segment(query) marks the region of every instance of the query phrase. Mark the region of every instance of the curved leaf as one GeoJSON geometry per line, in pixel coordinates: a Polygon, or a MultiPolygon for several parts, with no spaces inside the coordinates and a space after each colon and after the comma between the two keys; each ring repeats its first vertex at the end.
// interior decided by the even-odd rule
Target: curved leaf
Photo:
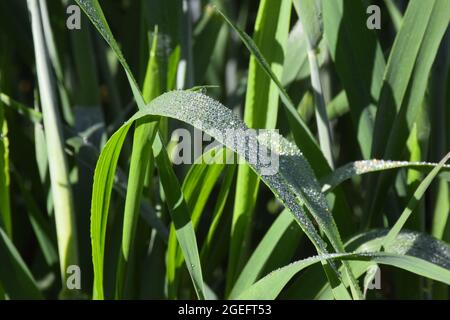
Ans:
{"type": "MultiPolygon", "coordinates": [[[[450,270],[450,247],[444,242],[436,239],[426,234],[408,230],[404,230],[396,237],[394,242],[385,248],[385,252],[400,255],[410,256],[436,265],[444,269],[450,270]]],[[[320,278],[321,269],[313,267],[304,273],[288,291],[286,298],[315,299],[333,299],[332,289],[324,277],[320,278]]],[[[346,243],[346,250],[350,252],[372,252],[378,250],[381,246],[383,241],[389,230],[384,229],[374,230],[355,236],[346,243]]],[[[371,262],[354,261],[350,262],[352,270],[357,278],[361,277],[366,271],[371,262]]],[[[348,281],[344,280],[344,284],[348,287],[348,281]]]]}
{"type": "MultiPolygon", "coordinates": [[[[231,111],[216,101],[202,94],[188,91],[173,91],[162,95],[155,99],[143,109],[138,112],[113,135],[105,147],[108,151],[100,156],[101,161],[120,150],[123,138],[133,121],[151,115],[170,117],[189,123],[204,131],[245,159],[260,177],[295,216],[301,227],[320,253],[328,253],[327,245],[316,230],[312,222],[306,214],[303,206],[308,209],[328,238],[336,251],[343,252],[343,246],[338,231],[318,183],[307,161],[294,145],[275,133],[270,137],[266,134],[261,134],[256,136],[258,143],[264,146],[279,159],[279,171],[272,175],[264,174],[265,166],[260,162],[252,163],[250,156],[245,144],[231,142],[226,139],[228,130],[236,130],[244,132],[249,129],[231,111]],[[267,145],[271,138],[277,140],[277,144],[267,145]]],[[[94,192],[104,194],[103,182],[108,174],[98,164],[94,186],[94,192]]],[[[93,207],[92,216],[101,217],[102,208],[93,207]]],[[[96,239],[96,246],[102,243],[100,239],[96,239]]],[[[110,193],[109,185],[106,194],[110,193]]],[[[112,165],[109,159],[108,165],[112,165]]]]}
{"type": "MultiPolygon", "coordinates": [[[[432,169],[439,165],[438,163],[420,162],[396,161],[371,159],[373,160],[365,160],[352,162],[338,168],[328,175],[320,180],[322,187],[322,192],[328,192],[343,182],[355,176],[361,175],[369,173],[393,169],[404,168],[414,169],[423,171],[428,169],[432,169]]],[[[442,165],[442,172],[450,172],[450,165],[442,165]]]]}
{"type": "Polygon", "coordinates": [[[333,254],[322,256],[317,256],[298,261],[277,270],[271,273],[257,282],[240,295],[238,299],[256,300],[275,299],[288,282],[300,271],[313,264],[326,259],[342,259],[360,261],[370,261],[374,263],[389,265],[409,271],[450,285],[450,270],[428,261],[411,256],[385,252],[373,253],[362,252],[364,253],[333,254]]]}

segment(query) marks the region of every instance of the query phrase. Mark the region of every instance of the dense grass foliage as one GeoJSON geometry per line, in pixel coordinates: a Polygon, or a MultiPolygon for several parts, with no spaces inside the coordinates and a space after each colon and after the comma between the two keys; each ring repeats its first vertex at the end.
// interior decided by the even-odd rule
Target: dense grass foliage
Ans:
{"type": "Polygon", "coordinates": [[[0,299],[407,299],[449,299],[450,289],[450,112],[450,0],[242,0],[138,0],[134,1],[60,0],[2,0],[0,10],[0,299]],[[258,147],[232,140],[250,132],[258,147]],[[276,163],[275,171],[267,171],[267,154],[276,163]]]}

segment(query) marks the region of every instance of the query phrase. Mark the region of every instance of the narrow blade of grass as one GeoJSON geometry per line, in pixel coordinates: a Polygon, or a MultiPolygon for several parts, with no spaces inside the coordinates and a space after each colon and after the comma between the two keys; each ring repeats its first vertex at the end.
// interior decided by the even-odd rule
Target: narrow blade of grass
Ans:
{"type": "Polygon", "coordinates": [[[25,184],[23,178],[17,171],[13,171],[16,182],[24,198],[30,222],[38,242],[43,255],[47,264],[51,266],[58,262],[58,256],[56,247],[54,246],[53,239],[49,223],[45,218],[38,206],[29,189],[25,184]]]}
{"type": "MultiPolygon", "coordinates": [[[[431,237],[423,233],[408,231],[402,231],[396,238],[392,245],[385,248],[386,252],[401,255],[406,255],[411,256],[421,260],[431,262],[444,269],[450,270],[450,249],[448,244],[431,237]]],[[[308,279],[318,279],[314,277],[321,270],[316,268],[315,273],[308,273],[309,269],[298,283],[295,297],[302,299],[309,299],[313,298],[318,299],[328,299],[332,298],[332,291],[328,284],[323,280],[319,282],[308,282],[308,279]],[[314,286],[315,295],[305,296],[299,289],[303,288],[307,291],[314,286]]],[[[347,241],[346,248],[349,251],[364,252],[377,251],[389,230],[383,229],[360,234],[347,241]]],[[[351,262],[356,278],[362,276],[365,272],[370,263],[366,262],[351,262]]]]}
{"type": "Polygon", "coordinates": [[[34,123],[41,123],[42,121],[42,114],[39,112],[33,109],[28,107],[21,103],[13,99],[9,96],[3,93],[0,93],[0,100],[2,103],[2,107],[8,107],[27,118],[29,120],[34,123]]]}
{"type": "Polygon", "coordinates": [[[380,93],[385,63],[382,50],[375,33],[366,27],[366,21],[367,17],[361,1],[338,0],[334,1],[322,1],[323,10],[324,30],[329,49],[333,60],[349,101],[351,114],[361,151],[364,159],[369,159],[373,132],[373,119],[375,114],[376,104],[373,97],[378,97],[380,93]]]}
{"type": "MultiPolygon", "coordinates": [[[[126,135],[130,127],[131,121],[129,125],[125,125],[110,138],[110,143],[106,144],[101,154],[95,171],[91,212],[91,235],[93,252],[94,274],[94,299],[104,299],[103,286],[104,249],[106,232],[106,225],[115,169],[117,165],[118,157],[126,135]]],[[[190,222],[184,225],[183,221],[190,221],[189,215],[183,207],[179,208],[178,200],[181,198],[174,193],[174,202],[170,203],[171,208],[176,210],[170,210],[174,214],[172,218],[176,224],[184,226],[178,230],[177,236],[185,258],[187,267],[190,273],[199,298],[204,298],[203,283],[199,255],[193,228],[190,222]]],[[[124,68],[137,104],[140,109],[145,107],[144,99],[133,75],[109,28],[100,6],[96,0],[76,0],[88,16],[94,25],[114,51],[118,59],[124,68]]],[[[168,159],[164,167],[168,178],[176,178],[168,159]]],[[[160,146],[158,150],[165,161],[168,157],[158,137],[156,140],[160,146]]],[[[153,121],[160,120],[153,117],[153,121]]]]}
{"type": "Polygon", "coordinates": [[[292,101],[276,75],[272,71],[269,64],[267,62],[259,49],[251,37],[250,37],[236,25],[222,12],[216,8],[228,24],[239,36],[242,41],[251,53],[251,54],[255,56],[256,60],[260,66],[276,85],[279,91],[280,98],[287,110],[288,118],[290,127],[297,145],[313,164],[315,172],[320,175],[330,170],[329,166],[317,142],[308,127],[300,117],[293,102],[292,101]]]}
{"type": "Polygon", "coordinates": [[[12,237],[12,222],[10,202],[10,186],[9,163],[9,151],[8,128],[4,110],[3,104],[0,100],[0,224],[8,235],[12,237]]]}
{"type": "MultiPolygon", "coordinates": [[[[274,150],[267,146],[272,152],[276,152],[280,158],[280,166],[278,171],[272,175],[263,175],[261,165],[249,163],[258,175],[290,210],[295,216],[305,233],[316,247],[317,251],[321,253],[328,253],[327,246],[317,232],[311,221],[305,213],[303,206],[308,209],[328,238],[336,251],[343,251],[343,246],[333,218],[330,213],[317,181],[308,163],[301,153],[290,143],[278,135],[279,140],[277,150],[274,150]]],[[[201,94],[188,91],[175,91],[163,95],[153,100],[147,107],[136,114],[116,132],[109,144],[114,145],[119,136],[127,131],[134,120],[152,115],[171,117],[195,125],[244,158],[249,161],[248,154],[244,145],[233,145],[218,133],[230,129],[228,125],[233,124],[233,130],[247,130],[246,126],[226,108],[216,101],[201,94]]],[[[258,140],[262,143],[268,138],[261,136],[258,140]]],[[[346,265],[347,274],[351,277],[351,272],[346,265]]],[[[351,278],[352,285],[357,287],[355,280],[351,278]]],[[[109,154],[115,150],[108,150],[109,154]]],[[[336,273],[333,277],[340,277],[336,273]]],[[[332,263],[329,267],[334,267],[332,263]]]]}
{"type": "Polygon", "coordinates": [[[383,247],[391,245],[409,217],[412,213],[427,189],[442,167],[446,163],[450,157],[450,153],[448,153],[441,161],[425,178],[418,187],[414,193],[407,206],[395,224],[391,229],[385,239],[383,243],[383,247]]]}
{"type": "Polygon", "coordinates": [[[322,10],[320,6],[320,3],[315,0],[294,0],[294,6],[305,31],[308,41],[308,54],[307,52],[310,69],[312,90],[314,91],[315,103],[316,104],[315,113],[319,139],[321,149],[331,168],[333,168],[334,164],[332,148],[332,138],[330,125],[328,119],[320,76],[318,62],[318,52],[319,43],[322,38],[323,33],[322,18],[322,10]]]}
{"type": "MultiPolygon", "coordinates": [[[[129,261],[131,248],[133,247],[141,202],[142,194],[148,166],[151,159],[151,147],[158,129],[158,122],[152,123],[142,123],[138,121],[135,128],[129,173],[128,186],[126,196],[124,214],[124,221],[122,235],[122,247],[118,267],[116,287],[116,297],[119,298],[123,296],[125,283],[131,281],[134,272],[131,270],[129,261]]],[[[143,92],[144,101],[149,102],[160,94],[160,81],[158,60],[156,55],[158,44],[157,30],[156,30],[153,41],[145,78],[143,92]]]]}
{"type": "Polygon", "coordinates": [[[257,282],[240,295],[237,299],[255,299],[262,300],[275,299],[284,287],[291,279],[296,274],[307,267],[322,260],[333,258],[338,259],[369,261],[380,264],[388,265],[403,269],[422,276],[445,283],[450,285],[450,270],[437,265],[431,262],[411,256],[391,253],[381,252],[379,253],[362,253],[334,254],[314,257],[298,261],[277,270],[271,273],[257,282]]]}
{"type": "Polygon", "coordinates": [[[37,75],[42,106],[43,121],[45,129],[45,136],[47,144],[47,153],[53,155],[48,158],[50,176],[54,206],[57,233],[60,264],[60,269],[62,282],[65,283],[67,266],[78,264],[78,257],[77,238],[74,207],[70,182],[68,172],[68,166],[63,147],[62,126],[54,90],[54,85],[48,60],[43,33],[41,16],[38,5],[38,1],[34,0],[28,0],[28,6],[30,10],[33,35],[33,40],[35,52],[37,75]]]}
{"type": "MultiPolygon", "coordinates": [[[[422,171],[432,169],[440,165],[436,163],[420,162],[397,161],[383,160],[378,160],[374,159],[372,160],[365,160],[352,162],[338,168],[332,173],[326,176],[320,180],[323,192],[327,192],[343,182],[356,176],[374,172],[403,168],[407,168],[422,171]]],[[[442,165],[442,171],[450,171],[450,165],[442,165]]]]}
{"type": "Polygon", "coordinates": [[[41,299],[43,298],[30,271],[22,259],[19,253],[11,241],[0,226],[0,259],[2,262],[2,266],[0,269],[0,281],[3,288],[7,295],[12,299],[41,299]]]}
{"type": "MultiPolygon", "coordinates": [[[[394,43],[385,72],[383,88],[380,94],[379,105],[375,122],[372,150],[372,157],[382,157],[386,159],[398,159],[403,151],[409,132],[409,128],[416,117],[424,97],[429,74],[441,40],[449,24],[450,1],[429,1],[411,0],[408,6],[401,29],[398,34],[394,43]]],[[[369,225],[373,215],[379,212],[383,205],[383,200],[387,187],[393,176],[386,173],[377,178],[370,179],[368,192],[373,195],[367,209],[364,223],[365,227],[369,225]]]]}
{"type": "MultiPolygon", "coordinates": [[[[227,271],[227,290],[230,290],[238,272],[242,267],[242,263],[246,260],[251,231],[249,228],[258,194],[259,179],[246,164],[238,167],[235,202],[232,221],[229,257],[227,271]]],[[[259,6],[257,18],[255,25],[254,36],[255,45],[259,47],[262,55],[266,57],[266,62],[269,69],[276,77],[280,77],[282,70],[282,62],[284,55],[284,47],[288,36],[289,20],[291,5],[290,1],[279,1],[262,0],[259,6]]],[[[253,54],[250,58],[249,71],[249,79],[247,86],[244,115],[244,121],[251,128],[274,128],[277,120],[279,94],[275,84],[266,76],[264,71],[259,64],[256,58],[253,54]]]]}
{"type": "Polygon", "coordinates": [[[257,280],[271,254],[279,242],[285,232],[294,220],[291,213],[286,208],[279,216],[271,226],[266,235],[256,248],[249,260],[240,274],[228,298],[233,299],[237,297],[257,280]]]}
{"type": "MultiPolygon", "coordinates": [[[[205,209],[206,204],[214,187],[218,181],[221,174],[225,168],[227,162],[226,158],[231,152],[223,148],[213,148],[201,155],[191,167],[183,182],[182,189],[189,211],[191,214],[191,219],[194,229],[197,230],[199,224],[205,209]]],[[[180,268],[184,261],[182,252],[176,242],[176,237],[172,235],[171,240],[175,242],[167,245],[171,248],[167,264],[174,276],[174,282],[173,291],[178,291],[178,281],[180,278],[180,268]]],[[[175,228],[171,228],[171,232],[175,232],[175,228]]]]}

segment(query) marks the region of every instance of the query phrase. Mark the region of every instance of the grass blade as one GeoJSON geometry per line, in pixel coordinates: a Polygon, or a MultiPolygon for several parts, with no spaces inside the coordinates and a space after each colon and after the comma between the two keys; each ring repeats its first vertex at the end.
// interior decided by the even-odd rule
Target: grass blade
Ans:
{"type": "MultiPolygon", "coordinates": [[[[440,267],[449,270],[450,268],[450,249],[448,245],[443,242],[422,233],[409,231],[402,231],[397,237],[395,242],[391,246],[386,248],[386,252],[397,255],[406,255],[411,256],[421,260],[431,262],[440,267]]],[[[331,288],[325,277],[320,277],[322,271],[319,266],[312,266],[301,275],[300,275],[293,285],[285,290],[281,297],[287,299],[312,299],[325,300],[333,299],[333,293],[331,288]]],[[[378,229],[352,237],[345,245],[347,252],[376,252],[389,230],[383,229],[378,229]]],[[[350,262],[353,271],[356,278],[360,278],[366,271],[373,262],[355,261],[350,262]]],[[[344,285],[349,286],[348,281],[344,278],[344,285]]]]}
{"type": "MultiPolygon", "coordinates": [[[[153,145],[153,151],[155,155],[155,160],[161,177],[161,181],[165,194],[167,204],[171,213],[173,224],[176,231],[176,237],[184,255],[187,267],[192,279],[197,295],[199,299],[205,299],[205,292],[198,249],[193,223],[190,218],[189,210],[177,178],[173,170],[167,153],[158,136],[153,145]]],[[[169,245],[171,242],[169,235],[169,245]]],[[[177,250],[175,248],[171,250],[177,250]]]]}
{"type": "Polygon", "coordinates": [[[320,144],[321,149],[331,168],[333,168],[334,164],[332,148],[332,138],[330,125],[328,119],[319,71],[318,60],[318,51],[319,43],[322,38],[322,14],[319,1],[314,0],[295,0],[294,5],[304,29],[308,40],[307,43],[308,50],[307,54],[310,68],[311,79],[311,83],[314,93],[316,109],[315,107],[316,120],[320,144]]]}
{"type": "MultiPolygon", "coordinates": [[[[134,132],[133,143],[129,173],[128,188],[126,195],[122,236],[122,247],[119,259],[116,287],[116,298],[120,298],[123,296],[126,282],[130,282],[134,272],[130,267],[129,259],[131,259],[130,252],[133,246],[136,232],[143,189],[147,171],[151,157],[151,147],[158,129],[158,122],[150,123],[142,123],[138,121],[134,132]]],[[[146,74],[143,93],[144,101],[149,102],[160,94],[160,80],[158,60],[156,54],[158,43],[157,29],[152,40],[153,41],[146,74]]]]}
{"type": "Polygon", "coordinates": [[[350,110],[353,122],[357,132],[357,136],[361,151],[364,159],[368,159],[370,155],[372,140],[376,102],[373,97],[378,97],[380,93],[385,65],[382,49],[374,32],[366,28],[366,14],[361,1],[337,0],[335,1],[322,1],[323,10],[324,30],[330,52],[343,85],[350,104],[350,110]]]}
{"type": "MultiPolygon", "coordinates": [[[[420,162],[394,161],[384,160],[363,160],[350,163],[338,168],[332,173],[326,176],[320,180],[322,187],[322,192],[327,192],[343,182],[356,176],[374,172],[403,168],[406,168],[423,171],[435,168],[440,165],[438,163],[420,162]]],[[[450,171],[450,165],[442,165],[443,171],[450,171]]]]}
{"type": "Polygon", "coordinates": [[[219,230],[219,225],[222,221],[223,212],[226,204],[234,177],[236,169],[235,165],[231,165],[226,169],[226,173],[224,174],[223,183],[217,197],[217,201],[215,206],[213,210],[212,219],[207,235],[200,253],[203,264],[205,264],[211,254],[211,251],[216,241],[218,234],[219,230]]]}
{"type": "MultiPolygon", "coordinates": [[[[308,163],[301,153],[290,143],[281,137],[277,136],[279,140],[277,150],[271,149],[272,152],[276,152],[280,158],[280,164],[279,171],[272,175],[263,174],[261,164],[250,164],[260,177],[279,198],[293,213],[304,231],[320,253],[328,253],[326,245],[317,232],[310,219],[306,216],[303,205],[309,210],[328,238],[336,251],[343,251],[343,246],[336,226],[327,206],[316,179],[308,163]]],[[[248,155],[244,145],[230,145],[230,141],[225,141],[225,134],[218,135],[218,133],[230,129],[228,125],[232,124],[234,130],[247,130],[246,126],[227,109],[219,103],[199,93],[187,91],[174,91],[163,95],[153,100],[147,107],[136,114],[115,133],[112,145],[122,133],[127,131],[132,121],[150,115],[172,117],[194,125],[208,134],[249,161],[248,155]]],[[[262,135],[258,139],[260,143],[267,143],[267,137],[262,135]]],[[[357,287],[353,278],[352,284],[357,287]]],[[[347,269],[348,273],[351,277],[351,272],[347,269]]],[[[109,154],[114,150],[108,150],[109,154]]]]}
{"type": "Polygon", "coordinates": [[[8,235],[12,237],[12,221],[10,203],[10,187],[9,164],[9,151],[8,128],[7,123],[5,115],[3,103],[0,100],[0,224],[8,235]]]}
{"type": "MultiPolygon", "coordinates": [[[[409,127],[416,118],[425,94],[426,83],[441,40],[449,24],[450,1],[429,1],[411,0],[409,4],[403,20],[402,27],[396,38],[385,72],[383,88],[380,94],[379,105],[375,122],[372,150],[372,157],[382,157],[386,159],[398,159],[404,149],[405,143],[408,137],[409,127]]],[[[387,190],[386,186],[393,178],[387,172],[376,179],[370,179],[369,186],[369,193],[374,195],[370,201],[364,223],[366,227],[370,224],[373,215],[381,210],[383,204],[384,190],[387,190]]]]}
{"type": "Polygon", "coordinates": [[[269,64],[267,62],[257,46],[251,38],[228,18],[224,13],[217,9],[223,18],[228,24],[239,36],[242,41],[251,53],[251,54],[255,56],[256,60],[260,66],[276,85],[279,91],[281,101],[287,109],[289,124],[293,133],[296,144],[310,160],[314,159],[313,165],[316,173],[320,175],[330,170],[329,166],[317,142],[307,126],[300,117],[293,102],[292,101],[276,75],[272,71],[269,64]]]}
{"type": "Polygon", "coordinates": [[[30,108],[15,100],[3,93],[0,93],[0,100],[2,103],[2,107],[6,107],[10,108],[15,111],[19,114],[22,115],[32,122],[37,123],[43,122],[42,121],[42,114],[34,109],[30,108]]]}
{"type": "Polygon", "coordinates": [[[288,228],[295,221],[292,215],[286,208],[279,216],[271,226],[266,235],[255,250],[239,276],[230,293],[229,299],[233,299],[239,296],[242,292],[253,284],[259,276],[273,251],[288,228]]]}
{"type": "MultiPolygon", "coordinates": [[[[229,259],[227,270],[227,290],[230,290],[238,272],[242,269],[242,264],[247,258],[247,250],[250,232],[249,228],[258,194],[259,179],[248,166],[244,165],[238,168],[235,201],[232,220],[229,259]]],[[[290,1],[275,2],[268,0],[262,0],[259,6],[257,18],[255,25],[254,38],[255,44],[260,48],[261,52],[266,58],[266,62],[271,72],[277,77],[281,76],[284,53],[284,46],[287,39],[289,26],[286,17],[290,17],[291,7],[290,1]]],[[[275,128],[277,119],[279,94],[275,84],[266,76],[264,71],[259,65],[256,57],[253,54],[250,58],[249,73],[245,102],[244,121],[251,128],[275,128]]]]}
{"type": "MultiPolygon", "coordinates": [[[[220,176],[226,166],[225,164],[229,162],[226,157],[232,153],[223,148],[213,148],[203,154],[191,167],[183,182],[182,191],[185,197],[188,209],[191,213],[191,219],[194,229],[197,230],[202,216],[205,211],[206,202],[210,197],[210,195],[220,176]]],[[[182,253],[174,243],[174,247],[177,247],[176,253],[173,265],[179,268],[183,263],[184,259],[182,253]]],[[[168,258],[168,264],[170,267],[170,262],[171,255],[168,258]]],[[[172,239],[177,240],[174,236],[172,239]]],[[[175,231],[175,229],[171,229],[171,231],[175,231]]],[[[170,242],[168,247],[171,247],[170,242]]]]}
{"type": "Polygon", "coordinates": [[[255,299],[262,300],[275,299],[284,287],[291,279],[296,274],[307,267],[322,260],[333,258],[334,259],[343,259],[355,261],[370,261],[374,263],[389,265],[406,270],[425,277],[445,283],[450,285],[450,270],[430,262],[411,256],[397,254],[384,252],[378,253],[362,253],[334,254],[322,256],[318,256],[298,261],[277,270],[271,273],[257,282],[238,297],[238,299],[255,299]]]}
{"type": "Polygon", "coordinates": [[[42,296],[31,273],[15,247],[1,227],[0,228],[0,259],[2,262],[2,266],[0,269],[0,282],[7,295],[12,299],[42,299],[42,296]]]}
{"type": "Polygon", "coordinates": [[[54,84],[51,77],[51,73],[47,58],[47,51],[44,44],[41,15],[36,0],[28,0],[28,6],[31,13],[31,17],[36,63],[37,74],[42,105],[43,122],[45,129],[45,136],[47,144],[47,153],[52,155],[48,159],[56,223],[60,264],[60,269],[62,281],[65,284],[66,270],[69,265],[78,265],[78,259],[77,236],[76,230],[75,215],[71,187],[69,178],[67,161],[64,154],[61,122],[54,90],[54,84]]]}
{"type": "Polygon", "coordinates": [[[409,201],[407,206],[395,224],[391,229],[385,239],[383,243],[383,247],[391,245],[409,217],[412,213],[427,189],[442,167],[446,163],[450,157],[450,153],[448,153],[441,161],[425,178],[420,184],[409,201]]]}
{"type": "Polygon", "coordinates": [[[58,261],[58,256],[56,248],[53,243],[52,235],[49,223],[46,221],[44,216],[40,210],[29,189],[25,184],[23,179],[17,171],[13,171],[16,182],[25,200],[26,207],[29,214],[30,222],[38,242],[47,264],[51,266],[58,261]]]}
{"type": "MultiPolygon", "coordinates": [[[[110,143],[105,146],[99,158],[94,176],[93,197],[91,212],[91,235],[93,252],[94,274],[94,299],[104,299],[103,286],[104,249],[106,232],[106,225],[113,181],[114,173],[117,166],[118,157],[126,135],[132,122],[121,127],[110,139],[110,143]]],[[[179,206],[178,200],[182,198],[175,194],[173,200],[176,201],[169,204],[173,215],[172,217],[180,227],[177,231],[177,237],[184,254],[187,266],[193,280],[199,299],[204,297],[203,283],[199,256],[194,231],[190,222],[186,224],[183,223],[190,220],[185,208],[179,206]]],[[[140,110],[145,106],[144,99],[137,85],[136,81],[109,28],[100,6],[96,0],[77,0],[94,25],[114,51],[118,59],[124,68],[126,73],[134,96],[140,110]]],[[[157,146],[153,145],[161,155],[166,164],[160,170],[164,167],[167,179],[173,183],[176,177],[169,163],[167,154],[161,142],[156,138],[157,146]]],[[[153,117],[153,121],[158,120],[153,117]]]]}

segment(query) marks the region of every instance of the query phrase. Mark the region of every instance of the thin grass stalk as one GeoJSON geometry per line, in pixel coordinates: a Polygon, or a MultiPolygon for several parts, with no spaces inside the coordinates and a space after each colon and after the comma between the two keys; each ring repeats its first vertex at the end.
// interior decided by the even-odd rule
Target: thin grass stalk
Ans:
{"type": "MultiPolygon", "coordinates": [[[[12,222],[10,200],[10,187],[9,164],[9,150],[8,127],[6,116],[4,109],[3,101],[0,98],[0,227],[3,227],[7,235],[12,239],[12,222]]],[[[3,53],[0,56],[0,78],[0,89],[3,89],[3,85],[5,81],[3,72],[2,72],[5,60],[3,53]]],[[[0,39],[3,46],[7,43],[1,37],[0,39]]]]}
{"type": "Polygon", "coordinates": [[[320,73],[318,61],[319,44],[322,37],[323,29],[322,25],[320,1],[316,2],[316,0],[297,0],[292,3],[294,3],[294,7],[299,17],[307,36],[308,58],[310,69],[311,84],[314,92],[315,102],[315,113],[319,139],[320,147],[330,167],[334,169],[334,165],[332,149],[332,136],[326,108],[325,100],[323,92],[323,88],[320,77],[320,73]]]}
{"type": "Polygon", "coordinates": [[[183,89],[192,87],[194,84],[194,68],[193,64],[192,41],[192,30],[190,1],[186,0],[182,0],[181,29],[182,27],[183,32],[181,32],[181,56],[180,61],[178,65],[177,76],[177,89],[183,89]]]}
{"type": "MultiPolygon", "coordinates": [[[[227,275],[226,293],[229,293],[248,256],[248,250],[250,246],[251,232],[251,223],[257,201],[260,181],[258,177],[247,164],[238,167],[235,197],[231,229],[231,235],[227,275]]],[[[290,16],[291,8],[291,2],[277,3],[265,0],[260,3],[254,29],[254,40],[270,63],[269,68],[276,75],[281,77],[284,46],[287,41],[289,27],[285,17],[290,16]],[[273,50],[274,45],[280,46],[278,50],[273,50]]],[[[256,57],[252,55],[250,58],[247,88],[245,100],[244,121],[251,128],[265,128],[272,129],[276,127],[278,112],[279,93],[276,86],[266,74],[259,64],[256,57]]]]}
{"type": "Polygon", "coordinates": [[[47,4],[46,0],[41,0],[39,2],[42,19],[42,25],[44,33],[45,43],[46,47],[48,51],[49,60],[51,63],[57,82],[58,91],[61,101],[62,112],[65,120],[68,124],[73,125],[75,122],[73,111],[71,108],[70,100],[68,92],[64,84],[64,79],[62,66],[56,46],[55,42],[48,12],[47,4]]]}
{"type": "Polygon", "coordinates": [[[323,90],[321,81],[320,74],[317,57],[317,48],[310,48],[308,51],[308,58],[310,67],[311,79],[311,84],[314,92],[315,102],[316,107],[315,110],[315,114],[318,131],[319,140],[321,149],[331,168],[334,169],[334,164],[332,148],[332,139],[331,130],[328,118],[323,90]]]}
{"type": "Polygon", "coordinates": [[[64,285],[66,278],[66,270],[69,265],[78,265],[77,235],[75,219],[75,214],[67,163],[64,152],[63,144],[62,125],[58,105],[54,89],[54,81],[52,77],[50,66],[48,62],[48,53],[46,49],[42,26],[42,21],[37,0],[28,0],[27,3],[30,12],[36,64],[36,70],[42,107],[43,121],[45,129],[45,135],[47,143],[47,149],[50,175],[51,187],[54,205],[55,220],[60,263],[61,278],[64,285]]]}
{"type": "Polygon", "coordinates": [[[12,236],[12,222],[10,202],[10,188],[9,165],[9,151],[8,128],[6,118],[5,116],[3,103],[0,100],[0,224],[4,229],[7,235],[11,238],[12,236]]]}
{"type": "MultiPolygon", "coordinates": [[[[131,250],[133,246],[137,226],[141,200],[148,166],[152,158],[151,153],[152,144],[158,129],[158,122],[147,123],[144,121],[138,121],[136,127],[133,139],[133,146],[129,173],[128,188],[126,196],[122,237],[122,247],[117,271],[116,298],[120,298],[125,294],[126,286],[126,282],[131,278],[133,273],[131,269],[130,258],[131,250]]],[[[144,85],[143,96],[146,103],[160,94],[159,69],[157,55],[157,47],[158,43],[157,36],[157,29],[155,29],[144,85]]]]}

